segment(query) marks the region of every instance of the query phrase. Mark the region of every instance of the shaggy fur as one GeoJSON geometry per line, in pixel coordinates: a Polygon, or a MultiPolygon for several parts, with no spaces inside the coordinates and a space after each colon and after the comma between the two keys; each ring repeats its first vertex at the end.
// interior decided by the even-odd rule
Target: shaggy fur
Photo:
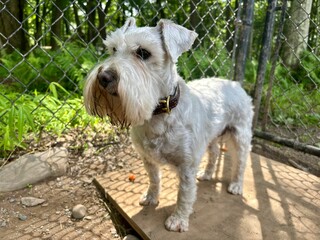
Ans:
{"type": "Polygon", "coordinates": [[[209,161],[205,170],[197,176],[199,180],[208,180],[212,178],[216,158],[219,153],[218,140],[227,133],[236,153],[236,171],[227,190],[233,194],[242,194],[243,176],[247,158],[251,148],[251,140],[252,134],[251,127],[253,114],[251,99],[241,87],[239,83],[215,78],[209,78],[193,81],[188,84],[178,75],[175,64],[180,55],[191,48],[197,34],[168,20],[160,20],[156,27],[136,27],[134,18],[129,18],[123,27],[110,34],[104,41],[111,55],[108,59],[94,68],[87,78],[84,91],[85,106],[89,114],[96,115],[102,117],[109,116],[113,123],[131,127],[131,135],[133,144],[143,160],[150,182],[148,190],[142,197],[140,201],[140,205],[157,205],[160,192],[160,183],[161,175],[159,165],[164,164],[170,164],[176,169],[179,180],[179,186],[177,202],[175,210],[165,223],[167,229],[173,231],[187,231],[189,218],[196,198],[196,180],[198,167],[205,152],[209,151],[209,161]],[[178,84],[180,91],[180,97],[178,105],[169,113],[152,115],[160,99],[173,93],[178,84]]]}

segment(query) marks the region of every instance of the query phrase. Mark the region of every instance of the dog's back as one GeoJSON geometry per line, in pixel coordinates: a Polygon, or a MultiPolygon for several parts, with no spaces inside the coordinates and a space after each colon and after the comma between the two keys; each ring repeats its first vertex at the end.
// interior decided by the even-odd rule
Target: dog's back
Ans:
{"type": "Polygon", "coordinates": [[[206,109],[206,113],[209,114],[209,119],[216,119],[218,115],[222,124],[231,125],[240,123],[239,121],[249,126],[244,126],[251,129],[251,124],[253,116],[252,104],[252,100],[238,82],[216,78],[207,78],[199,80],[195,80],[188,83],[190,93],[200,100],[202,104],[206,109]]]}

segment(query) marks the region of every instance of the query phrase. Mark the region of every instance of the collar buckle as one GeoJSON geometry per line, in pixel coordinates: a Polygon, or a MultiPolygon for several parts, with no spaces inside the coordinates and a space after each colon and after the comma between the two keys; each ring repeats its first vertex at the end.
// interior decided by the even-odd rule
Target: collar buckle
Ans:
{"type": "Polygon", "coordinates": [[[161,109],[166,113],[170,114],[171,111],[170,106],[170,95],[166,98],[168,99],[160,100],[159,103],[161,103],[165,104],[165,107],[161,109]]]}
{"type": "Polygon", "coordinates": [[[153,110],[153,115],[156,115],[164,113],[170,114],[173,108],[174,108],[178,105],[180,94],[180,90],[179,85],[177,85],[173,94],[163,98],[159,100],[158,104],[154,111],[153,110]]]}

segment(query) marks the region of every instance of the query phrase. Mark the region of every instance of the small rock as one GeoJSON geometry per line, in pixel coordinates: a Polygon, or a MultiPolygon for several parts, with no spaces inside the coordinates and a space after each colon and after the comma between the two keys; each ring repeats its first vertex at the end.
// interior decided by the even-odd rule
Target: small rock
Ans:
{"type": "Polygon", "coordinates": [[[27,216],[22,214],[19,214],[18,216],[19,220],[23,221],[27,220],[27,216]]]}
{"type": "Polygon", "coordinates": [[[1,220],[0,218],[0,227],[6,227],[7,224],[5,220],[1,220]]]}
{"type": "Polygon", "coordinates": [[[43,199],[31,197],[22,197],[21,199],[21,203],[25,206],[30,207],[39,205],[45,202],[45,200],[43,199]]]}
{"type": "Polygon", "coordinates": [[[126,236],[122,239],[125,240],[141,240],[139,238],[133,235],[130,234],[126,236]]]}
{"type": "Polygon", "coordinates": [[[108,220],[111,218],[109,214],[108,213],[104,215],[103,218],[103,219],[108,220]]]}
{"type": "Polygon", "coordinates": [[[91,184],[92,183],[92,179],[85,177],[84,176],[81,180],[85,183],[87,184],[91,184]]]}
{"type": "Polygon", "coordinates": [[[11,197],[10,199],[9,197],[9,202],[12,203],[13,203],[17,200],[16,199],[11,197]]]}
{"type": "Polygon", "coordinates": [[[92,220],[94,218],[91,216],[86,216],[82,219],[87,220],[92,220]]]}
{"type": "Polygon", "coordinates": [[[111,228],[110,232],[111,232],[112,235],[116,235],[117,233],[116,229],[115,228],[111,228]]]}
{"type": "Polygon", "coordinates": [[[45,207],[49,206],[48,205],[48,203],[44,203],[40,206],[45,207]]]}
{"type": "Polygon", "coordinates": [[[72,217],[78,219],[82,219],[86,214],[86,210],[87,210],[85,206],[81,204],[77,204],[79,205],[74,206],[72,210],[72,217]]]}

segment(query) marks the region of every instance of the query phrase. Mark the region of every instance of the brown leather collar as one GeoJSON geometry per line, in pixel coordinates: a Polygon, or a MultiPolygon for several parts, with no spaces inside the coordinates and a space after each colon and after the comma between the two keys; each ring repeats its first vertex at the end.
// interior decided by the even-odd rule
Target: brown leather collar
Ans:
{"type": "Polygon", "coordinates": [[[154,111],[153,110],[153,115],[157,115],[163,113],[170,113],[172,109],[176,107],[178,105],[180,94],[180,90],[179,85],[177,85],[173,94],[166,97],[160,99],[158,104],[154,111]]]}

